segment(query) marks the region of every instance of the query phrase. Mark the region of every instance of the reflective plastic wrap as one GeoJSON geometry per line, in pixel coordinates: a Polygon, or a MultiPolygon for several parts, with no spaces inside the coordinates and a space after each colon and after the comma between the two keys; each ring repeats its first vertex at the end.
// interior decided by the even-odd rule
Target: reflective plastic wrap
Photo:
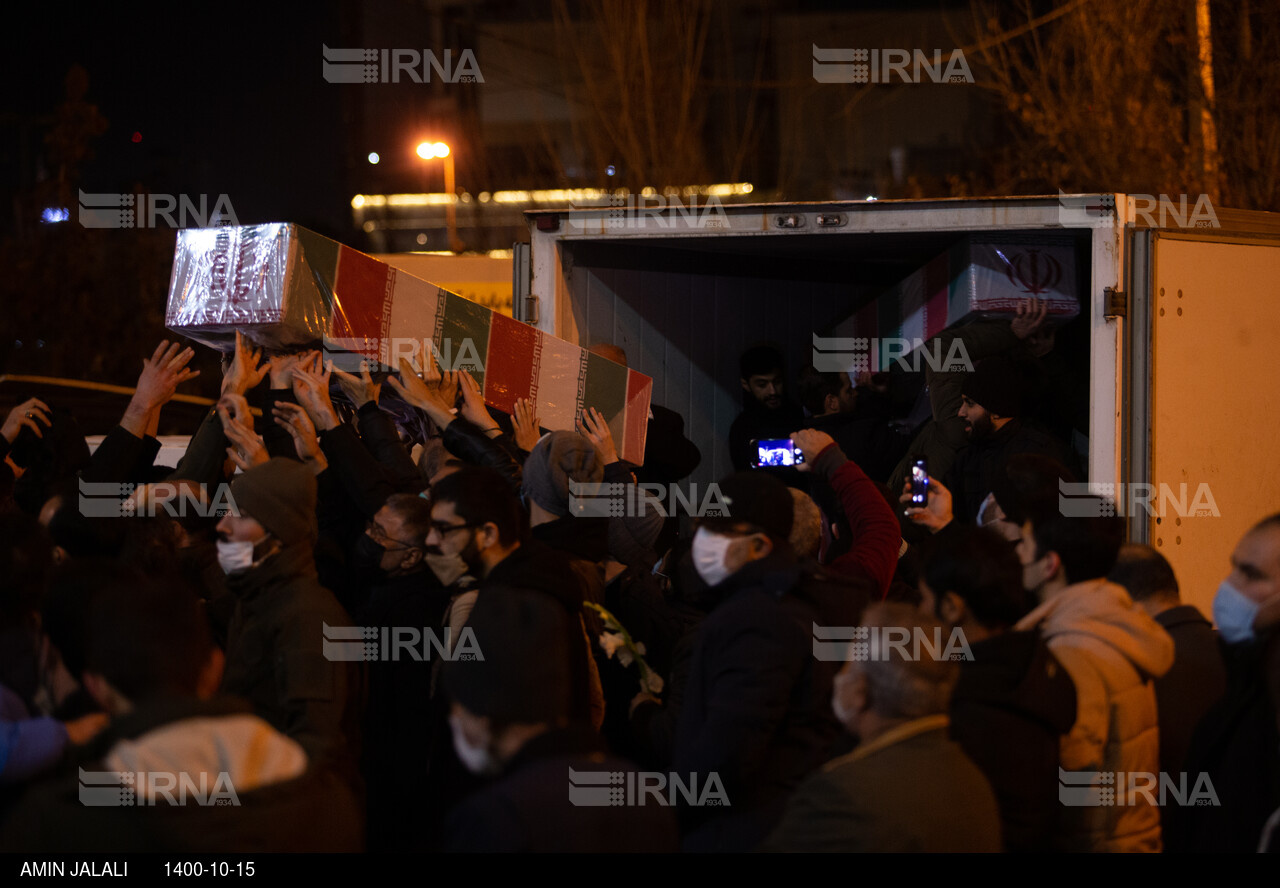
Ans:
{"type": "Polygon", "coordinates": [[[553,430],[572,430],[583,408],[593,407],[605,415],[622,459],[642,464],[652,379],[594,354],[293,224],[271,224],[179,232],[165,323],[176,332],[226,352],[233,345],[236,329],[269,351],[289,351],[318,346],[335,368],[357,374],[366,360],[375,372],[397,372],[402,357],[420,370],[429,359],[445,370],[466,370],[477,380],[487,404],[510,414],[520,397],[534,400],[541,426],[553,430]]]}
{"type": "Polygon", "coordinates": [[[222,351],[231,349],[237,328],[258,345],[282,350],[320,344],[327,328],[332,293],[321,289],[325,278],[314,273],[300,244],[299,229],[293,225],[276,223],[264,225],[181,230],[178,235],[166,315],[166,327],[222,351]]]}

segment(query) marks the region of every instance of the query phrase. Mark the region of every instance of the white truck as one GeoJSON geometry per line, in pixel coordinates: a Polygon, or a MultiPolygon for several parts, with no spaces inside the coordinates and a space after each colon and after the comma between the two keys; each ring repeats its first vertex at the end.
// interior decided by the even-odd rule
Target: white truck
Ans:
{"type": "Polygon", "coordinates": [[[1280,509],[1280,411],[1274,387],[1280,371],[1280,214],[1212,209],[1196,203],[1115,193],[971,199],[729,205],[693,210],[686,206],[570,209],[527,213],[531,242],[515,251],[514,316],[581,346],[607,340],[625,348],[632,367],[654,378],[653,401],[680,412],[704,459],[692,480],[707,483],[732,471],[724,435],[741,407],[737,360],[745,345],[765,339],[790,344],[789,368],[807,362],[812,334],[826,330],[963,237],[978,234],[1069,237],[1075,245],[1081,313],[1070,348],[1089,397],[1085,458],[1090,483],[1110,485],[1128,522],[1130,540],[1150,542],[1168,557],[1180,579],[1185,599],[1207,613],[1233,546],[1250,524],[1280,509]]]}

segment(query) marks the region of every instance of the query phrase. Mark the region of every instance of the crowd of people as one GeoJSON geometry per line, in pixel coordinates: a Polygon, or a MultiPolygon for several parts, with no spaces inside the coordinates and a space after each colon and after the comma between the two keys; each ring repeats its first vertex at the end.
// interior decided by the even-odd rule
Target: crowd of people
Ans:
{"type": "MultiPolygon", "coordinates": [[[[1124,542],[1124,523],[1105,508],[1062,514],[1058,485],[1080,477],[1070,411],[1042,409],[1058,395],[1044,310],[1032,301],[1011,321],[981,321],[941,335],[961,339],[972,366],[928,371],[919,411],[897,418],[878,378],[801,369],[793,402],[782,353],[766,345],[746,350],[739,366],[744,408],[726,436],[735,471],[716,482],[718,508],[673,516],[642,496],[620,495],[608,516],[583,510],[580,484],[615,490],[686,481],[701,462],[677,412],[653,404],[643,465],[620,460],[606,418],[588,404],[573,431],[540,429],[536,403],[521,400],[510,418],[486,406],[470,373],[404,363],[385,379],[333,369],[317,351],[265,355],[239,336],[223,365],[222,393],[175,466],[157,466],[159,412],[189,377],[194,350],[164,341],[146,361],[121,422],[91,452],[72,415],[33,397],[11,409],[0,430],[0,846],[22,852],[212,851],[1250,851],[1280,849],[1280,515],[1260,515],[1224,560],[1212,621],[1181,599],[1176,575],[1156,548],[1124,542]],[[753,468],[756,441],[791,439],[796,465],[753,468]],[[413,442],[384,407],[389,396],[418,412],[430,434],[413,442]],[[910,464],[924,456],[931,475],[925,505],[911,505],[910,464]]],[[[603,343],[592,350],[625,364],[623,350],[603,343]]]]}

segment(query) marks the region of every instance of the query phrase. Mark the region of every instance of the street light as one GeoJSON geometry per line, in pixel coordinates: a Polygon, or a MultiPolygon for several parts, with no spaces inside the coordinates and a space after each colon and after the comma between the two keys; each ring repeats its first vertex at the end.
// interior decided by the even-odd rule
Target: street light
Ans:
{"type": "Polygon", "coordinates": [[[457,236],[456,221],[454,160],[449,146],[442,142],[424,142],[418,144],[416,151],[417,155],[424,160],[443,159],[444,163],[445,191],[451,196],[446,206],[447,233],[450,249],[455,252],[461,252],[463,246],[457,236]]]}

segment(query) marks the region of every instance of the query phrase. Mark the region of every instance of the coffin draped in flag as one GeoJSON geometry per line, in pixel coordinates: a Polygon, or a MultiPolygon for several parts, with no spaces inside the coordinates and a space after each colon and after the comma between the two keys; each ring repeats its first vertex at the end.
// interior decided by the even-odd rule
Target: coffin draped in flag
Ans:
{"type": "Polygon", "coordinates": [[[261,347],[275,351],[320,347],[337,368],[356,372],[367,359],[377,371],[394,372],[403,357],[420,369],[427,354],[445,369],[468,370],[479,383],[488,404],[509,414],[520,397],[534,400],[541,425],[552,430],[572,430],[582,408],[594,407],[606,417],[622,460],[642,463],[652,379],[397,269],[371,257],[290,223],[264,225],[181,230],[178,236],[166,314],[167,328],[224,352],[232,347],[237,330],[261,347]]]}

